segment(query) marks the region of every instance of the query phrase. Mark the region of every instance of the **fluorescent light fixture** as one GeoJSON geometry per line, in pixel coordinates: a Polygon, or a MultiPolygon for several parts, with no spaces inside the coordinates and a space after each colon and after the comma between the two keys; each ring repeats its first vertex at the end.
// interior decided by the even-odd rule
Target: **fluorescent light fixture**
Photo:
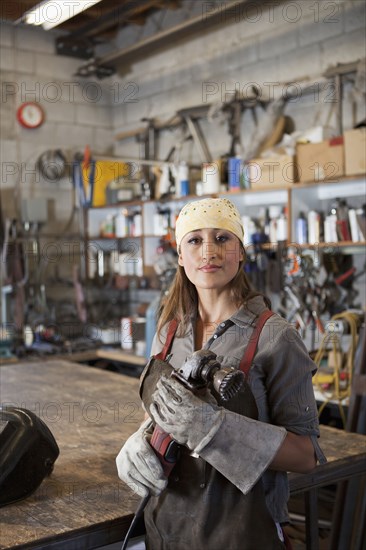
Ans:
{"type": "Polygon", "coordinates": [[[23,19],[26,24],[38,26],[42,25],[45,30],[48,30],[59,25],[96,4],[102,0],[45,0],[34,7],[25,14],[23,19]]]}

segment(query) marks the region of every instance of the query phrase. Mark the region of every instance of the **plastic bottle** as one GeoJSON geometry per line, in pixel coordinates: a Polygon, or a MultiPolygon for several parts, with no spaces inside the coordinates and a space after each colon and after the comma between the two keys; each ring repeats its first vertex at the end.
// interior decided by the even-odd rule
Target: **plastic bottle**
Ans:
{"type": "Polygon", "coordinates": [[[300,212],[299,216],[296,221],[296,242],[299,244],[303,244],[307,243],[308,236],[307,235],[308,232],[307,221],[303,212],[300,212]]]}
{"type": "Polygon", "coordinates": [[[123,211],[124,210],[120,210],[115,217],[115,234],[117,238],[122,238],[126,236],[127,234],[127,228],[126,217],[123,211]]]}
{"type": "Polygon", "coordinates": [[[287,231],[287,221],[286,212],[284,208],[277,220],[277,240],[278,242],[282,241],[286,241],[287,239],[288,232],[287,231]]]}
{"type": "Polygon", "coordinates": [[[142,234],[142,216],[140,212],[136,212],[134,216],[134,223],[135,229],[134,236],[141,236],[142,234]]]}
{"type": "Polygon", "coordinates": [[[314,210],[310,210],[308,214],[308,236],[309,244],[315,244],[319,243],[320,239],[320,216],[318,212],[314,210]]]}
{"type": "Polygon", "coordinates": [[[186,162],[182,161],[180,164],[178,172],[179,173],[180,187],[181,196],[185,196],[189,195],[190,190],[189,187],[189,171],[188,166],[186,162]]]}

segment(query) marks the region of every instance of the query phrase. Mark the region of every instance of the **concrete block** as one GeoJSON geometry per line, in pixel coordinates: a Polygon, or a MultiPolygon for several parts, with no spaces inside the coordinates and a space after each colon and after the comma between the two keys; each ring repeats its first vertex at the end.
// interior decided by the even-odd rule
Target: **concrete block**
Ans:
{"type": "Polygon", "coordinates": [[[83,104],[75,105],[75,109],[76,115],[75,120],[77,124],[83,124],[92,125],[98,127],[111,128],[112,124],[111,115],[111,109],[107,107],[96,105],[83,104]]]}
{"type": "Polygon", "coordinates": [[[54,78],[48,78],[44,76],[40,77],[44,82],[44,87],[52,89],[52,82],[59,90],[58,95],[61,100],[77,104],[102,105],[110,105],[111,101],[111,85],[107,85],[96,80],[88,80],[77,78],[71,75],[69,78],[62,79],[54,78]]]}
{"type": "Polygon", "coordinates": [[[15,116],[15,110],[9,108],[1,105],[0,110],[0,115],[1,119],[0,124],[0,130],[1,140],[10,139],[14,139],[15,135],[15,123],[16,125],[15,116]]]}
{"type": "MultiPolygon", "coordinates": [[[[0,25],[0,43],[1,47],[14,47],[14,27],[11,25],[5,22],[1,22],[0,25]]],[[[1,6],[5,4],[9,4],[9,2],[5,3],[4,2],[1,6]]]]}
{"type": "Polygon", "coordinates": [[[277,3],[265,6],[256,5],[252,2],[249,2],[247,6],[244,5],[240,11],[240,15],[236,19],[235,29],[239,40],[246,40],[259,37],[260,36],[269,36],[274,33],[278,32],[282,24],[286,23],[283,18],[280,7],[277,7],[277,3]]]}
{"type": "Polygon", "coordinates": [[[230,51],[231,48],[235,48],[243,39],[238,37],[235,31],[235,24],[230,24],[217,28],[213,28],[209,26],[201,32],[199,36],[195,37],[187,41],[186,48],[188,59],[196,59],[198,50],[201,53],[202,57],[208,59],[217,55],[218,52],[230,51]]]}
{"type": "Polygon", "coordinates": [[[39,156],[46,150],[58,147],[52,142],[47,143],[40,140],[36,142],[22,140],[20,141],[19,150],[20,162],[30,165],[34,166],[39,156]]]}
{"type": "Polygon", "coordinates": [[[133,137],[122,141],[114,142],[114,155],[119,158],[140,158],[140,146],[133,137]]]}
{"type": "Polygon", "coordinates": [[[259,38],[259,59],[265,59],[272,58],[276,56],[280,56],[289,51],[294,51],[298,46],[298,25],[293,25],[295,26],[280,27],[279,32],[271,35],[261,35],[259,38]]]}
{"type": "Polygon", "coordinates": [[[19,178],[20,171],[19,160],[16,141],[13,139],[6,139],[2,137],[0,144],[1,172],[0,189],[9,188],[14,186],[16,182],[19,178]]]}
{"type": "Polygon", "coordinates": [[[255,63],[244,67],[240,75],[239,81],[241,89],[248,90],[251,85],[256,85],[258,88],[262,97],[266,98],[269,96],[270,98],[277,97],[277,91],[279,87],[279,58],[274,58],[272,59],[264,60],[259,63],[255,63]]]}
{"type": "Polygon", "coordinates": [[[56,37],[55,33],[44,31],[41,27],[24,26],[24,27],[15,27],[15,48],[24,49],[24,45],[27,45],[27,50],[46,54],[55,54],[55,39],[56,37]]]}
{"type": "Polygon", "coordinates": [[[19,98],[19,102],[30,101],[42,102],[46,104],[62,101],[71,103],[74,99],[74,90],[68,83],[60,81],[54,78],[48,78],[44,76],[32,74],[28,74],[21,72],[16,72],[16,84],[19,98]]]}
{"type": "Polygon", "coordinates": [[[13,48],[6,47],[2,47],[0,51],[0,70],[10,71],[10,70],[14,69],[15,59],[15,53],[13,48]]]}
{"type": "Polygon", "coordinates": [[[63,56],[56,56],[52,53],[37,53],[35,55],[36,74],[42,76],[56,77],[58,81],[62,81],[63,79],[70,80],[72,79],[75,72],[80,64],[80,60],[75,59],[63,56]]]}
{"type": "Polygon", "coordinates": [[[153,112],[151,103],[150,98],[149,100],[139,101],[135,103],[129,103],[125,110],[126,116],[126,123],[135,122],[139,125],[141,125],[141,119],[147,117],[153,116],[153,112]]]}
{"type": "Polygon", "coordinates": [[[57,142],[56,137],[57,124],[53,122],[46,120],[44,124],[38,128],[33,129],[29,129],[19,126],[18,138],[20,143],[25,142],[29,142],[33,143],[33,149],[37,149],[35,148],[43,145],[44,150],[58,146],[57,142]]]}
{"type": "Polygon", "coordinates": [[[46,115],[48,121],[56,122],[73,123],[76,121],[75,111],[77,108],[73,102],[59,100],[55,102],[48,102],[46,108],[46,115]]]}
{"type": "Polygon", "coordinates": [[[344,6],[345,31],[350,32],[357,29],[364,29],[366,21],[366,4],[361,0],[349,0],[344,6]]]}
{"type": "Polygon", "coordinates": [[[207,144],[209,150],[213,159],[217,158],[222,155],[229,152],[230,148],[230,143],[231,139],[227,132],[222,130],[225,128],[226,131],[227,126],[225,125],[224,127],[217,122],[219,121],[209,122],[206,120],[202,120],[200,125],[207,144]]]}
{"type": "Polygon", "coordinates": [[[129,84],[132,91],[132,86],[136,86],[136,98],[142,101],[152,96],[156,96],[158,94],[162,91],[174,90],[175,84],[175,79],[176,71],[169,72],[160,72],[159,75],[149,75],[149,77],[145,79],[140,77],[139,80],[130,81],[126,83],[127,87],[129,84]]]}
{"type": "Polygon", "coordinates": [[[26,50],[14,49],[15,57],[15,69],[19,72],[26,74],[28,73],[33,74],[35,70],[35,61],[33,52],[30,52],[26,50]]]}
{"type": "MultiPolygon", "coordinates": [[[[126,119],[126,110],[127,110],[125,105],[115,105],[113,106],[112,107],[112,117],[111,115],[113,129],[120,128],[124,128],[122,127],[128,126],[126,119]]],[[[123,130],[118,130],[121,131],[123,130]]]]}
{"type": "Polygon", "coordinates": [[[326,5],[320,4],[325,9],[327,7],[332,9],[323,12],[319,9],[319,14],[314,12],[312,16],[308,16],[301,21],[299,27],[299,42],[300,46],[305,46],[317,42],[321,42],[328,38],[342,34],[344,31],[344,11],[341,5],[334,2],[326,5]]]}
{"type": "Polygon", "coordinates": [[[319,43],[318,44],[310,45],[292,52],[288,52],[278,57],[278,67],[279,71],[278,75],[281,82],[285,82],[292,81],[306,77],[319,75],[321,72],[321,67],[320,54],[321,52],[319,43]]]}
{"type": "Polygon", "coordinates": [[[108,90],[104,90],[104,95],[108,94],[110,98],[107,104],[108,107],[112,106],[125,105],[135,104],[141,102],[141,97],[140,86],[139,84],[140,80],[126,78],[122,79],[117,77],[110,86],[108,90]]]}
{"type": "Polygon", "coordinates": [[[54,136],[53,143],[60,147],[66,147],[71,148],[76,147],[83,151],[87,144],[90,144],[93,139],[94,135],[93,136],[94,128],[91,126],[85,126],[66,124],[62,124],[58,123],[60,124],[56,124],[54,136]]]}
{"type": "Polygon", "coordinates": [[[15,135],[16,121],[16,116],[15,116],[17,101],[17,88],[16,83],[7,79],[1,82],[1,88],[2,90],[0,106],[0,135],[1,139],[6,140],[14,139],[15,135]]]}
{"type": "Polygon", "coordinates": [[[114,142],[113,135],[111,129],[101,128],[96,127],[94,133],[94,138],[92,146],[95,153],[101,154],[112,155],[114,147],[114,142]]]}
{"type": "Polygon", "coordinates": [[[322,43],[320,62],[321,62],[320,69],[322,71],[339,63],[345,63],[352,62],[365,57],[366,43],[365,33],[363,29],[359,29],[327,40],[322,43]]]}
{"type": "Polygon", "coordinates": [[[258,44],[255,42],[246,40],[248,41],[243,41],[230,49],[220,52],[213,61],[217,64],[216,71],[222,71],[223,68],[226,71],[238,70],[244,66],[256,62],[258,59],[258,44]]]}

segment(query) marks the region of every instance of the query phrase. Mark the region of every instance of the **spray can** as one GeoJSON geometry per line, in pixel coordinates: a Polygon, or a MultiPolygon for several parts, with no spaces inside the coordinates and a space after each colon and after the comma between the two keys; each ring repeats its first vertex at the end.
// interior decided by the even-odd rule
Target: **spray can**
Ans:
{"type": "Polygon", "coordinates": [[[228,179],[229,191],[235,192],[240,191],[241,183],[241,175],[243,164],[241,157],[230,157],[228,160],[228,179]]]}
{"type": "Polygon", "coordinates": [[[133,348],[132,325],[132,321],[130,317],[123,317],[121,320],[121,348],[126,350],[130,350],[133,348]]]}

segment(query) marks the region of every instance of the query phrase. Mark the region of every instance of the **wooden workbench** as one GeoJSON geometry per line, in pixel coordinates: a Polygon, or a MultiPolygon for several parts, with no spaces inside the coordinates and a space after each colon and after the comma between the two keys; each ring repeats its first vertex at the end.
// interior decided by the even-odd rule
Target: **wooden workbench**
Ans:
{"type": "Polygon", "coordinates": [[[38,357],[34,355],[28,359],[19,359],[18,357],[14,356],[10,358],[0,358],[0,366],[4,365],[15,364],[21,362],[33,363],[48,360],[46,361],[59,359],[79,363],[97,360],[98,359],[105,359],[134,366],[142,367],[146,364],[147,360],[145,357],[139,356],[132,351],[128,351],[115,347],[103,347],[101,348],[95,348],[78,352],[71,352],[68,354],[50,355],[46,358],[38,357]]]}
{"type": "MultiPolygon", "coordinates": [[[[26,363],[4,366],[0,369],[0,403],[16,405],[31,409],[45,421],[53,433],[60,448],[60,455],[55,464],[54,471],[31,497],[17,503],[0,508],[0,549],[21,548],[87,550],[123,539],[139,500],[117,477],[115,458],[124,441],[136,430],[143,418],[143,413],[138,395],[138,379],[60,360],[37,363],[26,363]]],[[[315,488],[365,471],[366,459],[366,437],[347,433],[321,425],[321,445],[328,458],[328,464],[317,467],[310,475],[290,474],[290,486],[293,493],[315,488]]]]}
{"type": "Polygon", "coordinates": [[[0,508],[0,549],[14,548],[91,549],[123,538],[139,500],[118,478],[115,463],[115,458],[124,441],[137,429],[144,416],[138,395],[138,379],[60,360],[35,363],[4,366],[0,369],[0,400],[2,404],[13,404],[30,409],[43,419],[52,431],[60,448],[60,455],[56,461],[53,472],[32,496],[18,503],[0,508]]]}

